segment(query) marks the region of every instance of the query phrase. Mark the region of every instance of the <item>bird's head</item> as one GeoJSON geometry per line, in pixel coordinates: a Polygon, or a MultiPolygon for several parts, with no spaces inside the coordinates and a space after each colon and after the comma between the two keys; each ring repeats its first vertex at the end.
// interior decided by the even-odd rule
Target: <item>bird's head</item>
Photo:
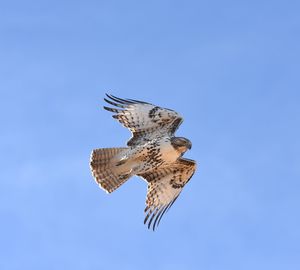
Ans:
{"type": "Polygon", "coordinates": [[[187,151],[187,150],[192,148],[192,144],[191,141],[183,137],[175,137],[171,138],[171,143],[172,145],[178,152],[183,153],[187,151]]]}

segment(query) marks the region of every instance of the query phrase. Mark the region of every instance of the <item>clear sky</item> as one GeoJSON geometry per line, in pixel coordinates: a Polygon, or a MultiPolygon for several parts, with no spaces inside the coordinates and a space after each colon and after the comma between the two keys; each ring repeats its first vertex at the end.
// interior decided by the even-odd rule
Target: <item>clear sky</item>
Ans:
{"type": "Polygon", "coordinates": [[[1,153],[0,190],[0,269],[67,269],[78,270],[93,269],[219,270],[300,269],[300,105],[300,1],[220,1],[163,1],[29,1],[13,0],[0,2],[0,149],[1,153]],[[89,169],[89,156],[93,148],[123,146],[129,137],[129,132],[112,119],[109,113],[102,109],[105,91],[121,97],[143,100],[177,110],[186,118],[177,134],[189,138],[193,143],[193,148],[184,156],[197,160],[198,170],[170,211],[164,217],[157,231],[153,233],[143,225],[146,184],[138,178],[133,178],[113,194],[108,195],[96,186],[89,169]]]}

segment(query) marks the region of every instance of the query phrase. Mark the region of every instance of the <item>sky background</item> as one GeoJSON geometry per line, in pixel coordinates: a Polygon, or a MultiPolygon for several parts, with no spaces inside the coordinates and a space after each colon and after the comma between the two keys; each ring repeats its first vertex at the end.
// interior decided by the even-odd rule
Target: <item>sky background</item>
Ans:
{"type": "Polygon", "coordinates": [[[299,1],[220,1],[89,1],[0,1],[0,165],[0,268],[5,270],[16,269],[108,269],[207,270],[300,269],[300,85],[300,30],[299,1]],[[177,110],[186,120],[176,134],[190,138],[194,146],[185,156],[198,161],[198,170],[170,211],[164,217],[157,231],[153,233],[143,225],[146,184],[138,178],[133,178],[111,195],[107,195],[94,182],[89,169],[89,156],[93,148],[123,146],[129,137],[129,132],[112,119],[110,113],[102,109],[105,91],[121,97],[143,100],[177,110]]]}

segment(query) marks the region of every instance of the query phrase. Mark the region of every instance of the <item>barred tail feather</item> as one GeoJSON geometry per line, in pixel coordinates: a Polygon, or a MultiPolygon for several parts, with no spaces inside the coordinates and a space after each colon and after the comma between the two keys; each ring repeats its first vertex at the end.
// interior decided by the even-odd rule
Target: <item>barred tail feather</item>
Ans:
{"type": "Polygon", "coordinates": [[[125,181],[129,179],[131,175],[121,170],[120,171],[120,167],[116,166],[118,159],[118,155],[125,151],[129,148],[104,148],[100,149],[96,149],[92,151],[90,165],[92,173],[96,181],[102,189],[109,193],[113,192],[116,189],[122,185],[125,181]]]}

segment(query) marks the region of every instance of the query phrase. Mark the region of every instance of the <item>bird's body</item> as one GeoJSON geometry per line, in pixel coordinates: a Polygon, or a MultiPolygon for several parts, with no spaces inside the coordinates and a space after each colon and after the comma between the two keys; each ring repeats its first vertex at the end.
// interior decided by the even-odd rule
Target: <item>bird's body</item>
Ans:
{"type": "Polygon", "coordinates": [[[168,166],[176,161],[182,154],[182,153],[175,149],[171,142],[171,139],[167,136],[163,136],[165,137],[158,138],[137,146],[132,146],[124,150],[120,153],[114,157],[115,166],[120,167],[120,171],[128,172],[130,171],[132,175],[142,175],[142,174],[153,170],[158,167],[164,167],[168,166]]]}
{"type": "Polygon", "coordinates": [[[98,184],[107,192],[111,193],[133,175],[139,176],[145,179],[148,183],[147,206],[145,210],[146,213],[145,224],[150,217],[148,228],[156,216],[153,226],[153,230],[167,209],[171,206],[180,193],[183,187],[192,176],[196,168],[195,162],[191,160],[181,158],[184,153],[191,148],[191,143],[188,139],[181,137],[175,137],[174,133],[183,120],[179,114],[171,110],[152,105],[141,101],[120,99],[113,96],[107,95],[111,100],[105,99],[110,104],[125,109],[121,110],[113,108],[103,107],[107,110],[116,113],[113,117],[120,121],[124,126],[129,128],[132,132],[133,136],[127,143],[128,147],[116,148],[104,148],[93,150],[91,158],[91,166],[92,172],[98,184]]]}

